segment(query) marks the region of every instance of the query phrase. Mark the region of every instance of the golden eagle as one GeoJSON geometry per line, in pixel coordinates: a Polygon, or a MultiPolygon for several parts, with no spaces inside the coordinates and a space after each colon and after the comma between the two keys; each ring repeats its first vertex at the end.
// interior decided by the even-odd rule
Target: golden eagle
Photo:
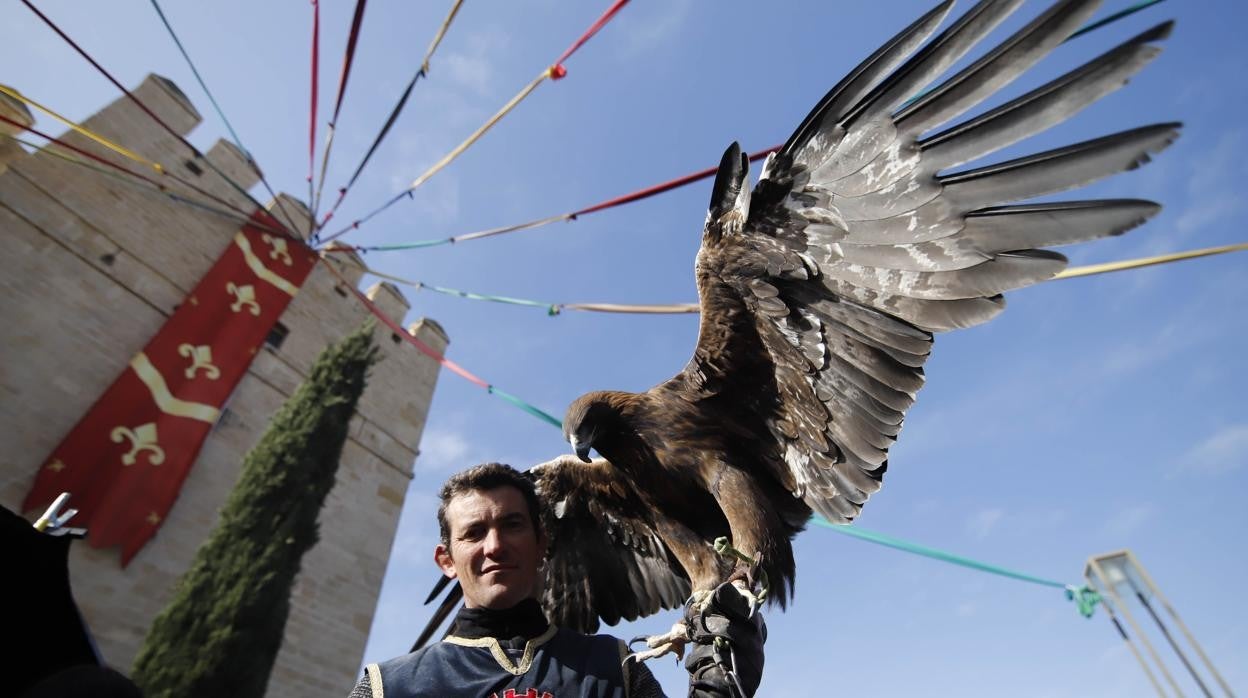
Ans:
{"type": "MultiPolygon", "coordinates": [[[[954,121],[1036,64],[1088,19],[1099,3],[1093,0],[1063,0],[968,66],[923,92],[1021,4],[1021,0],[983,0],[930,41],[954,3],[947,0],[901,31],[831,89],[778,151],[768,157],[753,191],[748,187],[748,162],[735,142],[724,155],[715,181],[695,268],[702,312],[696,350],[683,372],[641,394],[600,390],[574,400],[564,420],[564,433],[579,458],[559,458],[530,470],[550,510],[551,548],[543,603],[552,621],[582,631],[680,606],[691,590],[711,590],[732,573],[732,562],[713,551],[711,542],[722,535],[757,558],[773,585],[769,598],[783,606],[793,588],[795,569],[791,541],[813,514],[847,524],[881,485],[889,450],[923,381],[933,333],[985,323],[1004,308],[1003,292],[1049,279],[1065,267],[1066,257],[1044,249],[1119,234],[1152,217],[1161,207],[1146,200],[1110,200],[1016,203],[1082,186],[1142,164],[1177,138],[1179,123],[1157,124],[973,169],[948,171],[1049,128],[1115,90],[1157,55],[1172,23],[1162,23],[1052,81],[973,118],[954,121]],[[591,447],[607,460],[589,461],[591,447]]],[[[451,595],[421,642],[459,599],[451,595]]]]}

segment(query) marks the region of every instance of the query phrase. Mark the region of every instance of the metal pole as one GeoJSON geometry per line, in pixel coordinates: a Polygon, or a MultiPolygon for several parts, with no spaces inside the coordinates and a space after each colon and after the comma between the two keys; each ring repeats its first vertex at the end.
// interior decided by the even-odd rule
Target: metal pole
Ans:
{"type": "Polygon", "coordinates": [[[1205,684],[1172,636],[1143,593],[1137,589],[1136,594],[1138,599],[1147,610],[1165,637],[1203,693],[1208,698],[1214,698],[1205,684]]]}
{"type": "Polygon", "coordinates": [[[1179,698],[1183,698],[1183,693],[1154,649],[1126,606],[1122,601],[1100,566],[1099,562],[1094,558],[1089,560],[1088,565],[1095,573],[1104,589],[1127,620],[1133,631],[1148,652],[1151,658],[1174,691],[1179,698]]]}
{"type": "MultiPolygon", "coordinates": [[[[1105,609],[1111,621],[1122,639],[1127,645],[1152,684],[1158,695],[1162,698],[1166,698],[1166,695],[1154,674],[1137,648],[1126,633],[1121,624],[1114,613],[1112,604],[1106,599],[1102,598],[1102,605],[1105,609]]],[[[1092,584],[1092,579],[1088,581],[1092,584]]]]}
{"type": "Polygon", "coordinates": [[[1126,553],[1133,566],[1139,571],[1143,580],[1177,624],[1184,635],[1229,698],[1234,698],[1234,693],[1207,656],[1200,645],[1149,575],[1132,553],[1128,549],[1126,553]]]}

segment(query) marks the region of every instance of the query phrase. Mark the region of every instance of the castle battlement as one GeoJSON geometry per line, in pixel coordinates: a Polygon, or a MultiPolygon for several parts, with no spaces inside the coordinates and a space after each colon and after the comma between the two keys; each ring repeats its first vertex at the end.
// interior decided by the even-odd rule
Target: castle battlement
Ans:
{"type": "MultiPolygon", "coordinates": [[[[7,139],[0,139],[0,222],[9,250],[0,263],[0,288],[6,300],[0,313],[0,349],[6,370],[0,373],[0,503],[16,511],[45,458],[154,334],[231,241],[240,224],[236,219],[177,202],[149,185],[135,185],[67,161],[42,150],[30,153],[7,139]]],[[[376,337],[381,353],[350,429],[335,487],[321,513],[321,540],[306,557],[292,596],[284,643],[270,680],[268,696],[344,695],[354,685],[438,374],[439,364],[378,323],[376,337]]],[[[305,377],[316,355],[369,318],[369,313],[325,266],[330,262],[352,284],[360,284],[365,268],[357,254],[340,251],[316,266],[223,410],[162,529],[125,570],[116,551],[74,545],[69,566],[75,596],[108,664],[127,671],[151,622],[171,597],[173,587],[216,522],[219,509],[237,479],[243,456],[258,440],[273,414],[305,377]]],[[[248,214],[255,205],[202,159],[248,190],[259,181],[242,150],[222,139],[200,157],[123,96],[87,119],[84,126],[154,162],[248,214]]],[[[151,74],[133,92],[180,136],[188,135],[202,119],[186,95],[171,81],[151,74]]],[[[306,239],[312,223],[305,204],[283,193],[266,207],[280,220],[290,221],[306,239]]],[[[400,321],[411,306],[397,286],[379,282],[366,293],[386,313],[400,321]]],[[[60,138],[154,180],[162,176],[95,143],[73,131],[60,138]]],[[[422,318],[407,330],[435,351],[444,352],[450,340],[436,322],[422,318]]],[[[25,106],[0,94],[0,114],[21,123],[35,123],[25,106]]],[[[168,191],[201,202],[205,196],[164,176],[168,191]]]]}

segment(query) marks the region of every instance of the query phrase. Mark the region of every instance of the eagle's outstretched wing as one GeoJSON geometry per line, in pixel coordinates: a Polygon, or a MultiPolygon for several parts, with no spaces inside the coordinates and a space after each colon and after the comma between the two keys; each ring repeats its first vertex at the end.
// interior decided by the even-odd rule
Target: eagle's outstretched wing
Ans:
{"type": "Polygon", "coordinates": [[[564,456],[532,468],[527,474],[533,477],[540,497],[544,500],[548,517],[545,526],[550,542],[542,601],[548,617],[555,624],[588,633],[597,632],[600,619],[610,625],[652,614],[662,609],[680,608],[690,594],[690,582],[680,564],[673,558],[657,534],[659,513],[644,506],[629,481],[603,458],[585,464],[572,456],[564,456]]]}
{"type": "Polygon", "coordinates": [[[945,126],[1038,62],[1091,15],[1097,1],[1062,0],[981,58],[907,105],[907,98],[927,88],[1022,2],[1018,0],[985,0],[920,49],[953,4],[946,1],[891,40],[832,89],[767,164],[752,195],[747,191],[746,162],[734,143],[720,168],[699,260],[702,326],[695,358],[669,385],[704,383],[708,374],[732,375],[730,358],[743,350],[739,312],[730,318],[732,305],[743,303],[757,333],[747,344],[764,346],[774,370],[774,397],[759,401],[758,417],[779,443],[774,475],[830,521],[850,521],[880,484],[889,449],[920,386],[933,333],[986,322],[1003,308],[1002,292],[1051,278],[1065,266],[1065,257],[1042,248],[1118,234],[1141,223],[1160,208],[1149,201],[1115,200],[1011,205],[1020,201],[1075,188],[1142,164],[1176,138],[1178,123],[1148,126],[1018,159],[959,172],[942,173],[1053,126],[1117,88],[1160,51],[1153,43],[1169,34],[1170,23],[1162,24],[1040,87],[977,117],[945,126]]]}

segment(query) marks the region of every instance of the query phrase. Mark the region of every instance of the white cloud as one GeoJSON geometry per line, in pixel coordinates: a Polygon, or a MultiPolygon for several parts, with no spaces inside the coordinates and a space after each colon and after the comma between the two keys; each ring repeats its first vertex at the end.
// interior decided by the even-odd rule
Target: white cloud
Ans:
{"type": "MultiPolygon", "coordinates": [[[[1211,192],[1201,198],[1199,205],[1189,206],[1178,218],[1175,224],[1179,236],[1168,236],[1166,249],[1173,249],[1178,240],[1189,238],[1216,223],[1230,219],[1237,215],[1247,206],[1242,195],[1226,190],[1211,192]]],[[[1160,248],[1163,239],[1159,237],[1154,244],[1160,248]]]]}
{"type": "Polygon", "coordinates": [[[1194,196],[1199,196],[1207,192],[1224,192],[1234,187],[1245,167],[1241,154],[1245,145],[1246,133],[1242,128],[1223,132],[1214,147],[1192,161],[1192,172],[1188,182],[1188,192],[1194,196]]]}
{"type": "Polygon", "coordinates": [[[493,66],[497,65],[501,60],[499,53],[507,47],[509,37],[507,33],[496,27],[491,27],[469,35],[464,42],[465,46],[462,50],[448,52],[431,64],[430,73],[444,68],[450,84],[464,88],[478,95],[483,96],[490,94],[493,88],[495,73],[493,66]]]}
{"type": "Polygon", "coordinates": [[[1120,508],[1105,522],[1101,529],[1102,536],[1110,538],[1125,538],[1130,536],[1152,519],[1155,513],[1155,508],[1150,504],[1144,504],[1132,505],[1120,508]]]}
{"type": "Polygon", "coordinates": [[[631,23],[627,32],[620,32],[624,37],[623,54],[630,57],[649,51],[662,44],[670,41],[676,36],[692,8],[692,2],[688,0],[670,0],[667,2],[648,5],[655,13],[626,20],[631,23]]]}
{"type": "Polygon", "coordinates": [[[417,467],[425,472],[458,470],[466,467],[471,444],[461,432],[434,427],[430,427],[425,431],[420,444],[421,451],[416,463],[417,467]]]}
{"type": "Polygon", "coordinates": [[[1004,511],[998,508],[980,510],[967,521],[966,528],[976,539],[983,539],[987,537],[1000,521],[1004,515],[1004,511]]]}
{"type": "Polygon", "coordinates": [[[1181,459],[1182,467],[1188,470],[1212,474],[1228,473],[1241,467],[1248,461],[1248,423],[1231,425],[1222,428],[1191,448],[1181,459]]]}

